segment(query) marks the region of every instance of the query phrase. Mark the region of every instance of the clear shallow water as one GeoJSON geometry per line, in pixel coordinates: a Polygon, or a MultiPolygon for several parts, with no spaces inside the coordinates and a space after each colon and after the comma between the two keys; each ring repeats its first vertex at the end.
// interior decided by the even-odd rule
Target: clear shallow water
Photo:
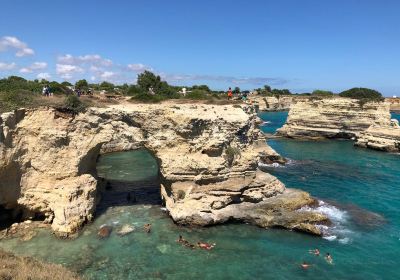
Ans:
{"type": "MultiPolygon", "coordinates": [[[[400,264],[399,189],[400,169],[399,156],[354,148],[349,141],[330,141],[312,142],[275,139],[269,142],[272,147],[293,161],[287,167],[267,168],[289,186],[303,189],[337,208],[322,206],[335,220],[337,238],[332,241],[299,233],[276,229],[266,230],[247,225],[232,224],[200,229],[191,229],[176,226],[166,214],[157,205],[135,205],[110,208],[85,229],[77,240],[59,240],[46,231],[42,231],[30,241],[25,242],[15,239],[0,242],[0,246],[20,254],[27,254],[49,261],[63,264],[78,271],[90,279],[400,279],[400,264]],[[178,245],[175,241],[180,234],[193,243],[199,240],[218,243],[213,251],[193,250],[178,245]],[[96,237],[97,230],[103,224],[113,225],[114,229],[109,238],[101,240],[96,237]],[[334,265],[328,265],[323,258],[310,255],[308,250],[318,247],[322,254],[330,252],[334,259],[334,265]],[[134,225],[137,229],[129,235],[120,238],[115,232],[124,224],[134,225]],[[300,270],[299,265],[304,259],[314,265],[307,271],[300,270]],[[152,233],[147,234],[141,229],[144,223],[153,223],[152,233]]],[[[134,165],[120,164],[114,155],[100,163],[108,166],[112,160],[113,170],[123,170],[133,177],[142,175],[134,165]]],[[[137,162],[144,162],[148,155],[131,153],[137,162]]]]}

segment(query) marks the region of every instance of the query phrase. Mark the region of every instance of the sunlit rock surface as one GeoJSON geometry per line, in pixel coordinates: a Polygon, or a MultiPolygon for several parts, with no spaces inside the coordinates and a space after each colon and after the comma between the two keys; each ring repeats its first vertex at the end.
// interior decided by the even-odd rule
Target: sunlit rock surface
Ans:
{"type": "Polygon", "coordinates": [[[0,204],[6,208],[21,212],[25,218],[43,217],[58,234],[66,236],[76,232],[84,223],[93,219],[101,188],[96,173],[96,160],[100,153],[146,148],[153,154],[159,163],[163,198],[172,217],[176,222],[184,224],[206,225],[220,223],[233,219],[251,222],[264,227],[279,226],[320,234],[315,223],[325,220],[325,216],[312,214],[299,214],[295,210],[314,201],[308,194],[297,190],[288,189],[276,178],[257,169],[258,163],[277,159],[282,161],[275,151],[266,145],[256,125],[257,117],[252,107],[246,106],[191,104],[127,104],[103,108],[91,108],[75,117],[52,109],[21,110],[1,116],[0,145],[0,204]]]}

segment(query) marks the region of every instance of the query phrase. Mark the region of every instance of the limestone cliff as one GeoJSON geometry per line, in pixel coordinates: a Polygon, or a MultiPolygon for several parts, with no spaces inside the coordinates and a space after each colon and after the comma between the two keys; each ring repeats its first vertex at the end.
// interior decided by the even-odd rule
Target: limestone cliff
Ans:
{"type": "Polygon", "coordinates": [[[290,107],[295,98],[296,97],[288,96],[276,96],[278,97],[273,96],[251,95],[250,97],[249,95],[249,100],[254,104],[258,106],[260,112],[261,111],[278,111],[289,110],[290,107]]]}
{"type": "Polygon", "coordinates": [[[354,145],[379,150],[393,152],[400,152],[400,129],[397,120],[391,120],[390,110],[391,106],[389,102],[369,102],[364,104],[357,100],[352,99],[335,97],[336,98],[312,99],[297,99],[292,106],[285,125],[277,131],[278,135],[294,138],[306,138],[310,139],[329,138],[350,138],[356,140],[354,145]]]}
{"type": "Polygon", "coordinates": [[[163,198],[172,217],[177,223],[203,225],[219,223],[232,219],[249,221],[262,226],[279,226],[319,233],[315,223],[327,220],[323,215],[295,211],[301,207],[313,203],[313,199],[305,192],[288,189],[276,178],[257,169],[258,162],[269,162],[280,157],[259,138],[260,133],[256,126],[256,116],[251,107],[238,108],[230,105],[178,104],[145,105],[141,104],[127,104],[104,108],[89,108],[86,113],[73,116],[47,108],[32,110],[22,110],[2,115],[0,123],[0,205],[23,213],[25,218],[44,217],[58,234],[69,235],[93,218],[100,195],[96,169],[96,160],[100,153],[129,150],[144,147],[151,151],[159,162],[163,198]]]}
{"type": "Polygon", "coordinates": [[[390,118],[389,104],[382,102],[372,102],[363,104],[356,100],[352,99],[335,97],[335,98],[322,98],[315,99],[311,98],[305,99],[297,99],[293,104],[289,112],[288,118],[284,126],[276,131],[280,135],[295,138],[349,138],[356,137],[371,126],[388,127],[391,122],[390,118]]]}
{"type": "Polygon", "coordinates": [[[355,143],[356,147],[357,146],[368,148],[389,152],[400,152],[400,128],[397,120],[392,120],[391,126],[384,126],[386,127],[378,126],[373,126],[369,127],[366,131],[361,132],[355,143]]]}

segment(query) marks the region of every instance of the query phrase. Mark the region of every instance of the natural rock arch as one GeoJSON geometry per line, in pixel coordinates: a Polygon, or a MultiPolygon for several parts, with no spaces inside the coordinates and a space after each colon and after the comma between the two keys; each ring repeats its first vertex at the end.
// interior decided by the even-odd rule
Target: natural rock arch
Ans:
{"type": "Polygon", "coordinates": [[[9,139],[0,144],[0,169],[8,167],[5,162],[17,162],[21,169],[20,192],[16,203],[28,212],[43,214],[56,233],[66,235],[76,232],[83,224],[93,218],[98,198],[98,182],[95,172],[96,159],[100,153],[130,150],[145,147],[153,153],[159,164],[162,181],[162,194],[171,216],[177,223],[204,225],[224,222],[230,219],[245,220],[264,226],[279,226],[319,233],[314,224],[327,218],[318,214],[293,211],[314,201],[307,193],[288,189],[275,177],[257,170],[258,161],[269,161],[271,156],[276,158],[277,154],[265,144],[257,127],[256,116],[252,107],[219,106],[202,104],[158,105],[140,105],[122,106],[107,108],[89,108],[86,113],[73,116],[60,115],[56,110],[46,108],[27,111],[24,117],[17,120],[18,111],[14,113],[14,122],[7,120],[2,122],[1,130],[9,132],[1,139],[9,139]],[[229,161],[224,152],[230,147],[239,152],[229,161]],[[178,196],[179,191],[185,191],[184,198],[178,196]]]}

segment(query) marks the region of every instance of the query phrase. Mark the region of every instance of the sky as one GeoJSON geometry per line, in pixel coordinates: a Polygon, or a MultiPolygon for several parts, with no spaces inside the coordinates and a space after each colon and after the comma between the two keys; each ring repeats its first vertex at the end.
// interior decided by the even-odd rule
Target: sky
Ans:
{"type": "Polygon", "coordinates": [[[392,0],[246,0],[168,0],[139,1],[71,0],[37,0],[33,1],[11,0],[0,0],[0,77],[16,75],[30,79],[41,78],[60,81],[74,81],[84,78],[91,82],[135,83],[137,75],[146,69],[154,72],[170,83],[176,85],[208,84],[211,88],[220,90],[237,86],[243,89],[253,89],[267,84],[274,88],[287,88],[294,92],[309,92],[316,89],[330,90],[337,92],[353,87],[367,87],[376,89],[387,96],[400,95],[400,1],[392,0]]]}

